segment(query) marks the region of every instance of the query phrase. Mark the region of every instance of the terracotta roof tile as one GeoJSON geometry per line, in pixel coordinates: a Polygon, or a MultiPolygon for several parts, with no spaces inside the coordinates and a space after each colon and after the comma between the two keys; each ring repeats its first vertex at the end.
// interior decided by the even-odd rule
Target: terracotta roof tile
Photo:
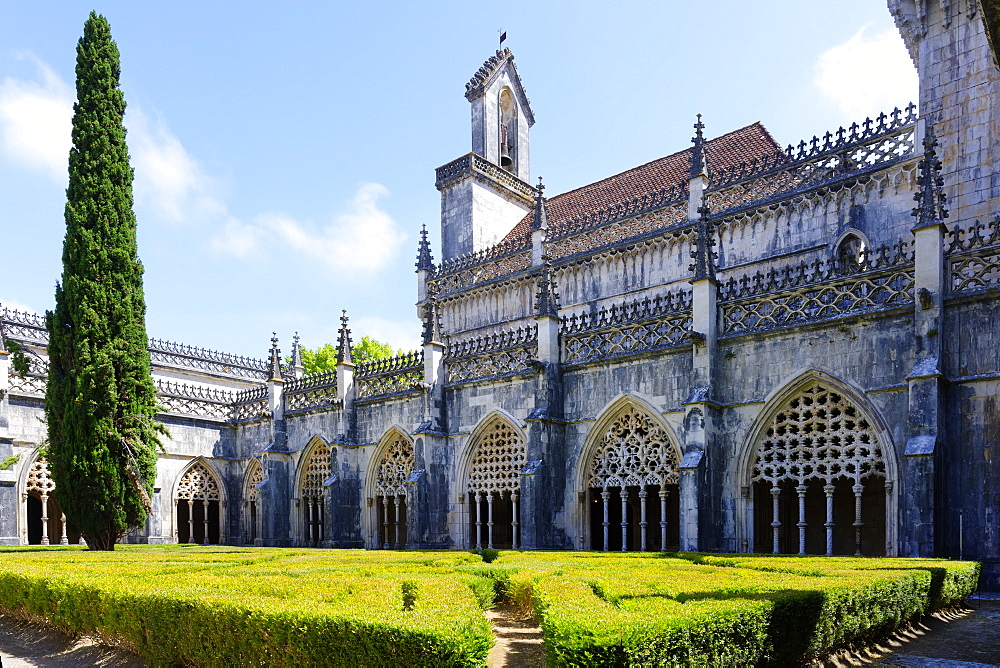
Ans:
{"type": "MultiPolygon", "coordinates": [[[[557,231],[565,222],[588,213],[594,213],[618,204],[673,188],[684,189],[689,178],[691,149],[686,149],[583,187],[545,199],[550,229],[557,231]]],[[[709,171],[724,169],[780,152],[781,148],[760,121],[711,140],[705,144],[709,171]]],[[[533,212],[529,212],[512,230],[501,243],[527,242],[533,212]]]]}

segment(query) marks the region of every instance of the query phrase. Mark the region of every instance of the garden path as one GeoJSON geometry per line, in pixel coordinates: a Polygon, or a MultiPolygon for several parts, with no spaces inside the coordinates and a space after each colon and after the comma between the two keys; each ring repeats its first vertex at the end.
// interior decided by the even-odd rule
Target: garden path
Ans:
{"type": "Polygon", "coordinates": [[[527,619],[512,606],[502,605],[486,611],[487,619],[492,623],[496,642],[487,659],[487,668],[531,668],[545,666],[543,638],[537,620],[527,619]]]}

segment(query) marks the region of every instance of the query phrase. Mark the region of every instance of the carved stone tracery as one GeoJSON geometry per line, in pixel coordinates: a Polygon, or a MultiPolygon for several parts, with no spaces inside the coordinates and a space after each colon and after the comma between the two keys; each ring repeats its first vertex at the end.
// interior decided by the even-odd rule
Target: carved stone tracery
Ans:
{"type": "Polygon", "coordinates": [[[44,457],[39,456],[33,464],[28,473],[26,484],[26,492],[36,492],[42,496],[47,496],[51,495],[55,488],[55,484],[51,477],[47,461],[44,457]]]}
{"type": "Polygon", "coordinates": [[[250,465],[250,469],[247,477],[246,492],[246,500],[249,502],[255,502],[259,500],[259,495],[260,491],[257,487],[263,480],[263,469],[260,463],[257,459],[253,459],[250,465]]]}
{"type": "Polygon", "coordinates": [[[310,451],[307,461],[303,468],[301,479],[301,498],[323,498],[323,484],[331,474],[331,451],[328,445],[320,443],[310,451]]]}
{"type": "Polygon", "coordinates": [[[863,478],[874,476],[885,477],[885,462],[873,428],[857,408],[844,395],[817,383],[810,385],[789,402],[776,414],[759,447],[752,477],[752,481],[766,481],[776,488],[782,480],[794,480],[801,485],[810,480],[821,480],[830,485],[838,478],[849,478],[859,485],[863,478]]]}
{"type": "Polygon", "coordinates": [[[188,469],[182,477],[177,490],[176,499],[207,502],[220,500],[220,485],[218,480],[203,462],[197,462],[188,469]]]}
{"type": "Polygon", "coordinates": [[[608,428],[590,463],[588,477],[588,486],[600,488],[639,486],[676,484],[678,480],[677,468],[680,462],[679,452],[672,444],[666,432],[653,417],[633,406],[628,406],[608,428]]]}
{"type": "Polygon", "coordinates": [[[469,474],[468,489],[470,493],[516,492],[520,491],[520,472],[526,462],[526,450],[524,441],[518,432],[510,425],[502,420],[497,420],[484,431],[479,439],[469,474]]]}
{"type": "Polygon", "coordinates": [[[375,495],[386,497],[406,494],[405,482],[412,472],[414,467],[414,459],[413,444],[405,437],[397,434],[390,445],[384,452],[377,466],[375,489],[375,495]]]}

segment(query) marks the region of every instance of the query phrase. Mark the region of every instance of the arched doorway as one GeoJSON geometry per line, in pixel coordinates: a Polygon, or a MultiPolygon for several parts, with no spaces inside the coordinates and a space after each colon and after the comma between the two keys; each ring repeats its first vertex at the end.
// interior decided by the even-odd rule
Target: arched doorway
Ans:
{"type": "Polygon", "coordinates": [[[414,454],[412,441],[400,432],[394,431],[388,435],[388,440],[381,449],[374,464],[373,499],[373,521],[375,546],[384,549],[404,549],[407,541],[407,498],[405,482],[412,472],[414,465],[414,454]]]}
{"type": "Polygon", "coordinates": [[[217,477],[204,461],[199,460],[192,464],[180,478],[175,496],[177,538],[179,543],[221,544],[221,486],[217,477]]]}
{"type": "Polygon", "coordinates": [[[519,531],[520,521],[520,473],[526,462],[525,441],[520,431],[506,419],[497,415],[487,419],[482,428],[477,430],[470,441],[470,460],[466,489],[467,497],[469,546],[476,549],[491,548],[518,548],[520,541],[519,531]]]}
{"type": "Polygon", "coordinates": [[[260,510],[260,493],[259,486],[263,480],[263,469],[259,460],[253,457],[250,461],[244,486],[244,544],[249,545],[254,545],[260,536],[260,523],[261,519],[260,510]]]}
{"type": "Polygon", "coordinates": [[[301,518],[299,544],[307,546],[318,546],[327,539],[325,528],[327,524],[326,520],[324,484],[331,474],[331,449],[326,443],[318,438],[305,456],[300,475],[298,505],[301,518]]]}
{"type": "Polygon", "coordinates": [[[63,545],[79,543],[80,534],[68,532],[65,518],[55,496],[55,484],[52,480],[47,460],[39,455],[32,464],[27,473],[23,498],[25,505],[26,530],[23,539],[30,545],[43,545],[58,544],[63,545]]]}
{"type": "Polygon", "coordinates": [[[880,556],[887,555],[887,521],[891,481],[887,480],[885,455],[874,420],[849,395],[849,391],[823,379],[810,379],[781,400],[767,418],[754,449],[750,475],[752,546],[754,552],[880,556]]]}
{"type": "Polygon", "coordinates": [[[589,549],[609,551],[666,551],[678,549],[679,539],[679,516],[678,469],[681,451],[656,413],[634,401],[626,400],[624,404],[609,409],[607,418],[598,420],[589,456],[584,462],[584,485],[586,489],[586,514],[590,539],[589,549]]]}

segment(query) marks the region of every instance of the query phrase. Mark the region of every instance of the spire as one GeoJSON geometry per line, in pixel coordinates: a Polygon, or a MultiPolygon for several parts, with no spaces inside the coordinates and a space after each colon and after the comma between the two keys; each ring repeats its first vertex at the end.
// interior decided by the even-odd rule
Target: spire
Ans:
{"type": "Polygon", "coordinates": [[[540,230],[547,231],[548,227],[547,214],[545,200],[543,193],[545,187],[542,181],[542,177],[539,175],[534,213],[531,228],[532,231],[540,230]]]}
{"type": "Polygon", "coordinates": [[[278,347],[278,339],[275,331],[272,333],[269,366],[269,372],[270,374],[269,381],[282,381],[281,351],[278,347]]]}
{"type": "Polygon", "coordinates": [[[296,330],[293,340],[291,362],[291,366],[296,378],[302,377],[303,367],[301,354],[300,339],[298,332],[296,330]]]}
{"type": "Polygon", "coordinates": [[[916,220],[916,228],[920,228],[937,223],[942,223],[949,215],[945,206],[946,196],[943,191],[944,179],[939,175],[943,165],[938,158],[936,152],[937,140],[932,126],[928,125],[923,141],[924,155],[919,164],[920,174],[917,179],[918,189],[913,198],[918,203],[911,213],[916,220]]]}
{"type": "Polygon", "coordinates": [[[701,120],[702,116],[699,112],[697,115],[697,122],[693,126],[696,132],[695,136],[691,139],[693,143],[692,152],[691,165],[689,177],[694,178],[700,176],[708,177],[707,159],[703,134],[704,125],[701,120]]]}
{"type": "Polygon", "coordinates": [[[688,267],[694,274],[692,281],[700,280],[709,278],[716,279],[715,264],[715,254],[712,250],[716,243],[712,236],[712,226],[708,217],[710,212],[708,207],[704,205],[697,210],[700,215],[695,227],[696,233],[695,247],[691,253],[691,257],[696,261],[688,267]]]}
{"type": "Polygon", "coordinates": [[[535,309],[535,318],[550,317],[558,317],[559,304],[558,303],[558,294],[553,282],[553,278],[551,270],[551,262],[548,256],[543,256],[543,266],[541,271],[538,276],[535,309]]]}
{"type": "Polygon", "coordinates": [[[350,335],[351,331],[348,327],[348,318],[346,315],[346,309],[343,309],[341,319],[341,326],[339,330],[339,337],[337,351],[337,364],[353,364],[352,357],[352,343],[350,335]]]}
{"type": "Polygon", "coordinates": [[[426,345],[433,342],[440,341],[440,329],[438,313],[438,307],[435,299],[432,297],[423,304],[423,322],[422,345],[426,345]]]}
{"type": "Polygon", "coordinates": [[[426,225],[422,225],[421,238],[418,246],[418,250],[416,266],[417,271],[425,270],[429,271],[433,271],[433,260],[427,235],[426,225]]]}

